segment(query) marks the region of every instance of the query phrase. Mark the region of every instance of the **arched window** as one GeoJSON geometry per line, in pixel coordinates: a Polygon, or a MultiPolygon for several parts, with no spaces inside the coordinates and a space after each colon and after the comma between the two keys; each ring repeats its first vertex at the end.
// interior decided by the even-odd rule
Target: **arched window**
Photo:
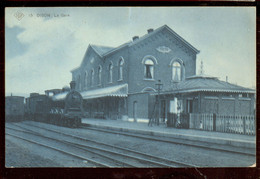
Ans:
{"type": "Polygon", "coordinates": [[[154,88],[150,87],[146,87],[141,91],[144,92],[156,92],[156,90],[154,88]]]}
{"type": "Polygon", "coordinates": [[[90,86],[93,86],[94,84],[94,69],[92,69],[91,72],[91,77],[90,86]]]}
{"type": "Polygon", "coordinates": [[[119,62],[118,67],[119,65],[118,72],[118,80],[123,80],[123,64],[124,62],[122,58],[119,60],[119,62]]]}
{"type": "Polygon", "coordinates": [[[153,60],[149,59],[146,59],[144,65],[145,63],[144,77],[147,79],[153,79],[154,77],[154,64],[153,60]]]}
{"type": "Polygon", "coordinates": [[[111,83],[112,83],[113,78],[112,74],[113,76],[113,66],[111,62],[109,65],[109,73],[108,78],[109,76],[108,82],[111,83]]]}
{"type": "Polygon", "coordinates": [[[100,65],[98,68],[98,83],[100,86],[101,82],[101,76],[102,72],[101,74],[102,70],[102,67],[100,65]]]}
{"type": "Polygon", "coordinates": [[[172,63],[172,80],[175,81],[181,81],[181,64],[178,62],[176,61],[172,63]]]}
{"type": "Polygon", "coordinates": [[[84,88],[87,88],[87,79],[88,75],[86,70],[85,72],[84,79],[84,88]]]}
{"type": "Polygon", "coordinates": [[[78,83],[77,81],[78,85],[78,90],[80,91],[81,90],[81,86],[80,75],[78,75],[78,83]]]}

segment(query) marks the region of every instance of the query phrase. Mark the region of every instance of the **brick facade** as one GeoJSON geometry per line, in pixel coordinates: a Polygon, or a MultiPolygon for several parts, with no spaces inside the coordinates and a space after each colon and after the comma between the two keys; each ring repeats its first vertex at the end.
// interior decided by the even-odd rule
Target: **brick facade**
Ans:
{"type": "Polygon", "coordinates": [[[125,84],[128,84],[128,90],[127,97],[122,98],[118,97],[102,98],[85,100],[85,110],[91,113],[100,109],[104,112],[106,117],[115,119],[125,117],[132,118],[133,120],[144,119],[148,119],[153,111],[155,100],[155,96],[149,94],[156,92],[156,83],[161,80],[164,90],[172,90],[172,94],[162,95],[162,112],[161,116],[166,117],[170,109],[170,102],[177,96],[181,102],[182,110],[187,113],[196,112],[204,113],[243,114],[251,114],[254,110],[254,102],[252,96],[248,98],[239,98],[237,94],[230,98],[221,96],[221,93],[211,94],[207,94],[198,92],[194,93],[186,93],[181,95],[174,93],[174,86],[178,83],[184,81],[188,77],[196,75],[196,56],[199,51],[192,46],[173,31],[166,25],[155,30],[149,29],[146,35],[142,37],[134,37],[132,41],[124,44],[116,48],[89,45],[81,64],[77,69],[72,70],[72,79],[76,81],[76,90],[83,92],[84,91],[92,90],[125,84]],[[103,107],[94,107],[100,105],[103,107]]]}

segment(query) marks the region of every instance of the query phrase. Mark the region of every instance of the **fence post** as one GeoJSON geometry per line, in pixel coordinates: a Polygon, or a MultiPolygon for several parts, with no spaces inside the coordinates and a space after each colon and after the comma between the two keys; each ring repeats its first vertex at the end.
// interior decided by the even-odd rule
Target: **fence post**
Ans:
{"type": "Polygon", "coordinates": [[[242,117],[243,121],[243,134],[246,134],[245,121],[245,116],[242,117]]]}

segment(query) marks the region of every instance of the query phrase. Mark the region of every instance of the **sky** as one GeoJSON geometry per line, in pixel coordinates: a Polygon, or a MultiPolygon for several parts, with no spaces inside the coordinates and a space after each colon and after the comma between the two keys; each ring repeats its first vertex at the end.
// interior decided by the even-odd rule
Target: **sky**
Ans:
{"type": "Polygon", "coordinates": [[[255,88],[256,84],[256,9],[253,7],[109,7],[84,7],[63,8],[5,8],[5,87],[6,95],[16,95],[23,94],[27,96],[32,92],[43,93],[48,89],[61,88],[68,85],[72,78],[70,71],[79,66],[81,62],[89,44],[93,44],[114,47],[120,46],[122,44],[131,40],[133,36],[142,36],[147,33],[147,29],[151,28],[156,29],[166,24],[178,34],[200,51],[197,57],[197,71],[198,73],[201,61],[203,61],[203,69],[205,74],[217,77],[221,80],[225,81],[227,75],[229,82],[246,87],[255,88]]]}

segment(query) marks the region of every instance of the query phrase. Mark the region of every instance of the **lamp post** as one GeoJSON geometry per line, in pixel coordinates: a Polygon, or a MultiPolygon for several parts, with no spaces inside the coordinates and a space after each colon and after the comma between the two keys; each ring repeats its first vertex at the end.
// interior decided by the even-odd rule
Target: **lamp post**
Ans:
{"type": "Polygon", "coordinates": [[[163,83],[162,85],[161,80],[158,80],[158,83],[155,84],[157,88],[158,98],[157,96],[158,110],[158,115],[156,119],[157,126],[158,124],[159,126],[159,121],[160,117],[161,113],[160,115],[161,110],[160,101],[160,93],[163,87],[163,83]]]}

